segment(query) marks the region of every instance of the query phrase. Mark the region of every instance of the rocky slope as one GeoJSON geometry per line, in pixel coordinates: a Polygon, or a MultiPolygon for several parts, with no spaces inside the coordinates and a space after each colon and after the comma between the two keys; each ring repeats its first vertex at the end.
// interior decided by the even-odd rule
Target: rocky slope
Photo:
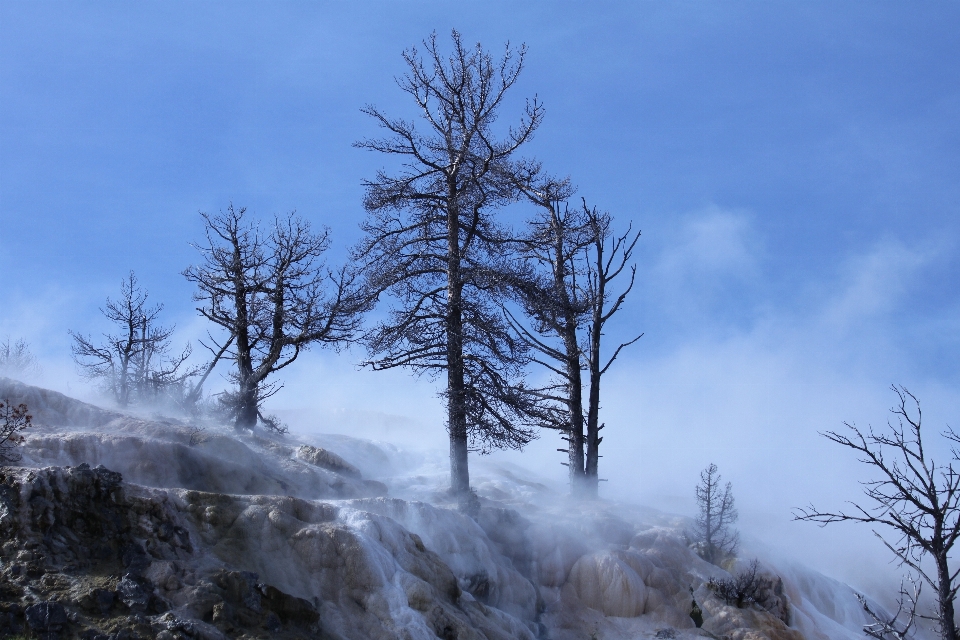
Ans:
{"type": "Polygon", "coordinates": [[[762,569],[777,581],[767,610],[726,605],[705,584],[711,578],[730,577],[724,570],[704,562],[689,549],[683,537],[684,519],[606,502],[575,504],[515,470],[477,464],[473,473],[482,506],[475,520],[456,510],[443,492],[443,465],[383,444],[323,435],[304,443],[292,437],[238,436],[229,429],[208,428],[202,433],[186,422],[138,417],[93,407],[52,392],[0,378],[0,398],[28,404],[36,422],[24,448],[23,466],[0,470],[0,631],[49,638],[133,638],[528,639],[714,638],[787,640],[859,637],[863,618],[851,589],[797,566],[765,562],[762,569]]]}

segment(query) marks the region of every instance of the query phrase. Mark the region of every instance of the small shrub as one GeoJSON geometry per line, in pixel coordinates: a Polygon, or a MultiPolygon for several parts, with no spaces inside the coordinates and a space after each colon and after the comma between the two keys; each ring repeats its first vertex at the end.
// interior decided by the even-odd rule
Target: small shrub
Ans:
{"type": "Polygon", "coordinates": [[[11,405],[10,400],[0,403],[0,465],[8,465],[20,461],[22,457],[18,448],[25,441],[20,432],[32,426],[32,416],[27,413],[27,406],[22,403],[16,406],[11,405]]]}
{"type": "Polygon", "coordinates": [[[788,610],[781,579],[763,575],[759,570],[759,564],[757,560],[753,560],[743,571],[737,573],[733,579],[719,579],[713,578],[707,582],[707,587],[727,604],[742,608],[755,604],[761,608],[775,615],[786,623],[789,622],[788,610]]]}
{"type": "Polygon", "coordinates": [[[258,418],[267,430],[280,435],[284,435],[289,433],[289,429],[287,425],[282,422],[276,415],[264,415],[258,411],[258,418]]]}

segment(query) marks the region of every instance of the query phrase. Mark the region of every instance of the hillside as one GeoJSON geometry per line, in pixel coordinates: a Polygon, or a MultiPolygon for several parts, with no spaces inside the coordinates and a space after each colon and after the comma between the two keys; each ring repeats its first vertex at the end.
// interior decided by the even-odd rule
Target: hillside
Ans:
{"type": "Polygon", "coordinates": [[[27,403],[34,417],[19,467],[0,472],[0,525],[5,541],[0,552],[0,630],[9,633],[30,630],[42,638],[144,638],[515,639],[729,638],[739,640],[852,639],[862,637],[863,616],[852,589],[807,569],[760,556],[763,571],[777,579],[777,606],[771,611],[725,605],[704,585],[708,579],[730,577],[725,571],[701,560],[684,543],[685,518],[612,502],[575,503],[518,469],[478,462],[472,471],[482,507],[476,521],[457,511],[443,490],[446,480],[442,459],[404,451],[388,444],[330,435],[278,436],[261,433],[238,435],[231,428],[209,426],[201,433],[182,420],[141,417],[92,406],[53,392],[0,378],[0,398],[27,403]]]}

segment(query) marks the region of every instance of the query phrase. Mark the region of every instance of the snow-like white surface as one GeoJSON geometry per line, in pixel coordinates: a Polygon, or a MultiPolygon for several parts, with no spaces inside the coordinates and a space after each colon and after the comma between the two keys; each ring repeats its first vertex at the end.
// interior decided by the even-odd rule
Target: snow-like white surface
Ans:
{"type": "Polygon", "coordinates": [[[690,615],[695,598],[705,617],[704,629],[733,629],[749,624],[769,638],[848,639],[863,638],[864,615],[851,588],[799,565],[761,553],[756,554],[767,571],[780,577],[791,606],[790,630],[768,615],[725,607],[704,588],[706,579],[729,575],[695,555],[683,539],[686,519],[635,506],[602,501],[580,503],[518,467],[473,458],[472,479],[483,504],[477,520],[457,511],[447,492],[446,458],[442,453],[413,453],[389,444],[333,435],[290,436],[238,435],[227,427],[207,427],[205,443],[190,445],[190,425],[173,420],[150,420],[101,409],[0,378],[3,396],[28,403],[37,423],[24,448],[24,466],[100,464],[122,473],[126,482],[162,489],[171,507],[193,517],[195,532],[209,547],[212,558],[251,572],[290,594],[317,603],[328,630],[347,638],[435,638],[445,624],[465,638],[601,638],[608,640],[654,637],[667,628],[678,638],[702,637],[690,615]],[[305,460],[300,445],[325,448],[359,471],[362,477],[336,472],[305,460]]]}

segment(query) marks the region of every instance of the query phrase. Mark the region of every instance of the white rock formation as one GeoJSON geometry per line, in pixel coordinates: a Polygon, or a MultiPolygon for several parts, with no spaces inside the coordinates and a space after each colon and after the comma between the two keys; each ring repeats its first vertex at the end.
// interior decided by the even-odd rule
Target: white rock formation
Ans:
{"type": "MultiPolygon", "coordinates": [[[[769,572],[780,576],[790,609],[789,625],[768,612],[725,605],[704,586],[708,578],[729,576],[692,553],[682,537],[684,520],[632,506],[602,502],[575,504],[531,478],[517,479],[521,471],[479,463],[472,469],[483,507],[476,521],[456,510],[445,493],[443,460],[409,454],[391,446],[332,436],[305,438],[237,434],[227,427],[207,427],[206,442],[190,445],[190,425],[176,420],[152,420],[93,407],[54,393],[0,378],[0,397],[28,404],[36,422],[24,448],[24,467],[100,465],[123,474],[125,495],[139,505],[132,534],[146,549],[141,578],[172,611],[154,616],[152,625],[195,623],[196,633],[242,635],[243,624],[276,624],[264,603],[289,603],[294,629],[298,607],[317,611],[319,622],[302,613],[319,637],[353,639],[603,639],[720,637],[779,640],[860,638],[864,617],[850,588],[798,566],[762,557],[769,572]],[[186,532],[192,551],[168,550],[156,538],[164,525],[186,532]],[[691,615],[697,609],[702,617],[701,629],[691,615]]],[[[25,470],[16,482],[28,483],[25,470]]]]}

